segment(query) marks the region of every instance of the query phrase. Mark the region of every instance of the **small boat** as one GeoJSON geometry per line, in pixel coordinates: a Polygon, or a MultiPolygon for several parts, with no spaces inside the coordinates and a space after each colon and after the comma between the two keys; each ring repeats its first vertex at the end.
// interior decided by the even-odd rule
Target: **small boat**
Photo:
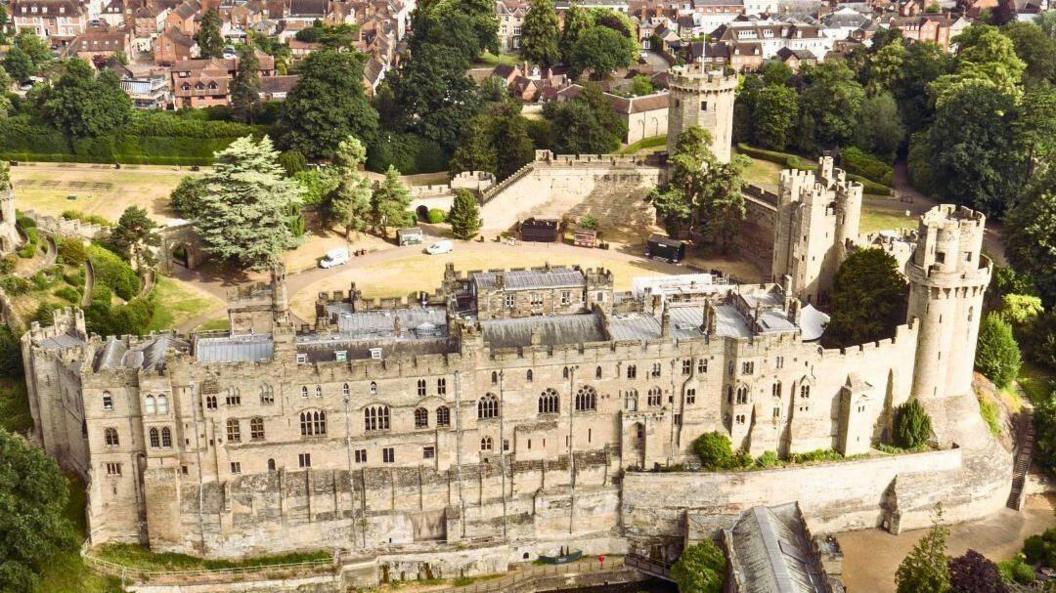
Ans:
{"type": "Polygon", "coordinates": [[[581,550],[572,550],[557,555],[551,556],[540,554],[538,558],[539,561],[544,564],[563,564],[575,562],[582,558],[583,554],[581,550]]]}

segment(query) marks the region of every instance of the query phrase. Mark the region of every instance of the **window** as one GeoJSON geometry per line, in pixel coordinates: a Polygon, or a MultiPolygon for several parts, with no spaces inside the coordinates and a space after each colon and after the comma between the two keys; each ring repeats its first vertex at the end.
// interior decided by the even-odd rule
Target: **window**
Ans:
{"type": "Polygon", "coordinates": [[[773,416],[774,419],[780,418],[781,411],[781,407],[774,407],[772,412],[773,416]]]}
{"type": "Polygon", "coordinates": [[[111,476],[121,476],[122,472],[120,463],[106,463],[105,465],[106,475],[111,476]]]}
{"type": "Polygon", "coordinates": [[[596,410],[597,402],[597,397],[596,390],[590,386],[583,386],[577,391],[576,396],[575,407],[576,411],[592,411],[596,410]]]}
{"type": "Polygon", "coordinates": [[[510,449],[510,442],[508,439],[504,439],[503,442],[503,451],[509,451],[510,449]]]}
{"type": "Polygon", "coordinates": [[[388,447],[382,449],[383,457],[383,463],[394,463],[395,459],[394,452],[394,448],[388,447]]]}
{"type": "Polygon", "coordinates": [[[172,448],[172,440],[171,429],[167,427],[163,427],[161,430],[161,446],[164,448],[172,448]]]}
{"type": "Polygon", "coordinates": [[[241,463],[239,462],[230,462],[230,469],[232,474],[241,474],[241,463]]]}
{"type": "Polygon", "coordinates": [[[540,395],[538,403],[538,412],[541,414],[554,414],[559,413],[559,396],[555,389],[548,388],[540,395]]]}
{"type": "Polygon", "coordinates": [[[702,101],[701,104],[701,110],[702,112],[706,112],[707,110],[707,105],[708,105],[706,101],[702,101]]]}
{"type": "Polygon", "coordinates": [[[356,463],[366,463],[368,458],[367,457],[367,449],[356,449],[355,452],[355,459],[356,463]]]}
{"type": "Polygon", "coordinates": [[[810,384],[802,384],[800,388],[800,397],[803,399],[809,399],[810,395],[810,384]]]}
{"type": "Polygon", "coordinates": [[[533,371],[529,368],[526,372],[526,382],[532,382],[533,380],[533,371]]]}
{"type": "Polygon", "coordinates": [[[378,387],[376,382],[372,381],[369,387],[369,391],[370,395],[377,395],[378,391],[378,387]]]}
{"type": "Polygon", "coordinates": [[[326,415],[325,411],[319,410],[308,410],[300,412],[300,430],[302,436],[321,436],[326,434],[326,415]]]}
{"type": "Polygon", "coordinates": [[[388,430],[390,423],[390,415],[388,406],[372,406],[364,409],[365,431],[388,430]]]}
{"type": "Polygon", "coordinates": [[[779,381],[772,384],[772,396],[779,398],[781,397],[781,384],[779,381]]]}
{"type": "Polygon", "coordinates": [[[418,408],[414,410],[414,414],[415,428],[428,428],[428,411],[424,408],[418,408]]]}
{"type": "Polygon", "coordinates": [[[478,419],[491,419],[499,417],[499,404],[497,398],[492,393],[488,393],[478,401],[478,419]]]}
{"type": "Polygon", "coordinates": [[[431,459],[435,458],[435,447],[431,446],[423,447],[423,459],[431,459]]]}
{"type": "Polygon", "coordinates": [[[562,378],[565,379],[569,379],[570,375],[570,370],[567,366],[563,368],[562,374],[562,378]]]}
{"type": "Polygon", "coordinates": [[[531,306],[534,308],[542,307],[544,302],[544,298],[541,293],[533,292],[531,295],[531,306]]]}
{"type": "Polygon", "coordinates": [[[745,424],[746,420],[746,415],[742,414],[738,414],[735,419],[737,424],[741,425],[745,424]]]}
{"type": "Polygon", "coordinates": [[[629,411],[637,411],[637,398],[638,394],[637,391],[632,389],[627,392],[624,397],[624,401],[625,409],[629,411]]]}
{"type": "Polygon", "coordinates": [[[496,383],[497,385],[499,376],[496,371],[492,371],[491,376],[491,384],[495,385],[496,383]]]}
{"type": "Polygon", "coordinates": [[[104,392],[102,396],[102,405],[104,410],[108,411],[112,411],[114,408],[112,395],[108,392],[104,392]]]}
{"type": "Polygon", "coordinates": [[[274,404],[274,391],[272,386],[266,384],[260,386],[260,400],[262,405],[270,405],[274,404]]]}
{"type": "Polygon", "coordinates": [[[686,391],[686,404],[695,404],[695,400],[696,392],[695,388],[688,388],[686,391]]]}
{"type": "Polygon", "coordinates": [[[562,291],[560,301],[562,305],[569,305],[571,302],[571,295],[570,291],[562,291]]]}
{"type": "Polygon", "coordinates": [[[698,360],[697,367],[698,365],[698,373],[703,374],[707,372],[708,366],[708,360],[703,358],[698,360]]]}
{"type": "Polygon", "coordinates": [[[449,408],[445,406],[441,406],[437,408],[435,415],[436,415],[436,423],[437,427],[445,427],[450,426],[450,415],[449,408]]]}
{"type": "Polygon", "coordinates": [[[229,406],[237,406],[241,404],[240,391],[237,387],[230,387],[226,392],[225,400],[225,404],[229,406]]]}
{"type": "Polygon", "coordinates": [[[267,461],[267,467],[268,471],[275,471],[276,469],[276,463],[274,459],[270,457],[267,461]]]}
{"type": "Polygon", "coordinates": [[[299,453],[298,456],[298,463],[300,468],[311,468],[311,457],[310,453],[299,453]]]}
{"type": "Polygon", "coordinates": [[[417,381],[417,393],[419,397],[425,397],[427,394],[427,383],[425,379],[421,379],[417,381]]]}
{"type": "Polygon", "coordinates": [[[157,413],[156,406],[156,401],[154,396],[149,395],[145,397],[145,402],[144,413],[147,415],[153,415],[157,413]]]}
{"type": "Polygon", "coordinates": [[[106,428],[104,431],[104,439],[106,446],[111,447],[119,446],[119,438],[118,433],[116,428],[106,428]]]}
{"type": "Polygon", "coordinates": [[[777,369],[782,369],[784,366],[784,357],[782,356],[777,356],[775,360],[775,364],[777,369]]]}
{"type": "Polygon", "coordinates": [[[304,398],[308,398],[309,396],[309,391],[307,386],[302,386],[301,389],[301,397],[304,398]]]}
{"type": "Polygon", "coordinates": [[[217,401],[217,397],[215,395],[211,395],[206,397],[206,408],[214,410],[218,407],[217,401]]]}
{"type": "Polygon", "coordinates": [[[682,375],[687,376],[692,374],[692,359],[683,359],[682,362],[682,375]]]}
{"type": "Polygon", "coordinates": [[[628,379],[635,379],[637,375],[636,365],[628,365],[626,374],[628,379]]]}
{"type": "Polygon", "coordinates": [[[647,399],[647,403],[649,407],[659,407],[662,402],[662,393],[661,389],[657,387],[654,387],[649,390],[647,399]]]}
{"type": "Polygon", "coordinates": [[[250,420],[251,441],[263,441],[265,437],[264,419],[261,417],[255,417],[250,420]]]}
{"type": "Polygon", "coordinates": [[[350,386],[347,382],[342,385],[342,397],[346,399],[350,397],[350,386]]]}
{"type": "Polygon", "coordinates": [[[483,437],[480,443],[480,447],[481,451],[491,451],[493,448],[493,442],[491,437],[483,437]]]}
{"type": "Polygon", "coordinates": [[[595,378],[598,380],[602,379],[603,373],[602,368],[601,366],[597,366],[595,370],[595,378]]]}
{"type": "Polygon", "coordinates": [[[318,386],[315,386],[315,398],[319,398],[323,397],[323,393],[320,385],[316,385],[318,386]]]}
{"type": "Polygon", "coordinates": [[[505,308],[510,309],[514,307],[514,294],[504,294],[504,304],[505,308]]]}
{"type": "Polygon", "coordinates": [[[748,402],[749,391],[747,386],[742,385],[737,388],[736,395],[736,404],[747,404],[748,402]]]}
{"type": "Polygon", "coordinates": [[[652,365],[652,369],[651,373],[652,377],[660,377],[661,375],[662,368],[660,363],[655,363],[652,365]]]}
{"type": "Polygon", "coordinates": [[[148,432],[150,447],[155,448],[160,448],[160,435],[159,430],[155,427],[151,427],[148,432]]]}
{"type": "Polygon", "coordinates": [[[754,374],[754,361],[746,361],[742,363],[742,374],[749,375],[754,374]]]}
{"type": "Polygon", "coordinates": [[[437,381],[437,395],[446,395],[446,378],[438,378],[437,381]]]}
{"type": "MultiPolygon", "coordinates": [[[[236,419],[228,419],[226,422],[226,428],[227,438],[229,442],[236,443],[242,442],[241,441],[240,422],[236,419]]],[[[303,428],[302,433],[303,435],[303,428]]]]}

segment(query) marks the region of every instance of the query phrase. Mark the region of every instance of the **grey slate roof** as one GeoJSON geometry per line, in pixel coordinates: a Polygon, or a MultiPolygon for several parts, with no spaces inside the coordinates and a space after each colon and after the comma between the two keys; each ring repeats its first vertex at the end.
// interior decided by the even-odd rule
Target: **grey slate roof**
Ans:
{"type": "Polygon", "coordinates": [[[501,348],[530,346],[533,329],[539,333],[542,344],[550,345],[574,344],[606,341],[607,337],[600,317],[594,314],[580,314],[576,315],[544,316],[510,319],[481,321],[484,340],[491,348],[501,348]]]}
{"type": "Polygon", "coordinates": [[[721,337],[748,338],[752,336],[752,332],[746,321],[734,305],[722,304],[715,307],[715,331],[716,335],[721,337]]]}
{"type": "MultiPolygon", "coordinates": [[[[614,340],[647,340],[658,339],[661,334],[661,321],[653,315],[642,313],[614,314],[609,321],[609,332],[614,340]]],[[[703,323],[704,309],[700,307],[670,307],[669,312],[670,328],[671,336],[676,339],[696,338],[703,337],[704,333],[700,328],[703,323]]]]}
{"type": "Polygon", "coordinates": [[[196,341],[195,356],[199,362],[210,363],[243,362],[271,361],[274,351],[274,345],[271,334],[249,334],[233,336],[201,338],[196,341]]]}
{"type": "MultiPolygon", "coordinates": [[[[541,269],[508,271],[503,274],[506,290],[523,290],[577,287],[585,286],[585,279],[581,271],[566,267],[555,267],[548,270],[541,269]]],[[[493,289],[498,287],[498,274],[493,272],[477,272],[472,274],[472,279],[479,289],[493,289]]]]}
{"type": "Polygon", "coordinates": [[[123,340],[116,338],[110,338],[97,353],[93,366],[96,371],[107,369],[111,370],[122,369],[142,369],[147,370],[164,368],[168,349],[176,340],[170,335],[160,335],[152,338],[131,348],[123,340]]]}
{"type": "Polygon", "coordinates": [[[84,345],[86,343],[80,337],[69,334],[61,334],[56,336],[47,338],[41,342],[40,347],[46,350],[54,350],[84,345]]]}
{"type": "Polygon", "coordinates": [[[357,339],[397,338],[397,319],[401,338],[418,338],[446,336],[447,328],[446,309],[442,307],[420,307],[404,309],[353,312],[348,304],[341,303],[327,305],[327,314],[337,317],[338,330],[344,338],[357,339]]]}
{"type": "Polygon", "coordinates": [[[730,548],[730,560],[737,583],[734,589],[742,593],[826,593],[826,580],[816,559],[795,503],[771,507],[757,506],[743,513],[732,528],[726,531],[730,548]]]}

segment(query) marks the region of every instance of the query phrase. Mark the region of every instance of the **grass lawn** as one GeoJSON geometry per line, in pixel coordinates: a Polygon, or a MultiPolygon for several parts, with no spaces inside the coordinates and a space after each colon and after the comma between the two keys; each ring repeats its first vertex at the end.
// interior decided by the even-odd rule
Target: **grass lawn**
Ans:
{"type": "Polygon", "coordinates": [[[779,176],[783,167],[775,163],[759,159],[751,159],[751,164],[743,171],[743,177],[748,183],[760,186],[769,191],[776,192],[778,188],[779,176]]]}
{"type": "Polygon", "coordinates": [[[497,55],[493,54],[488,51],[484,51],[477,59],[476,65],[481,66],[487,66],[494,67],[500,65],[514,65],[520,62],[520,58],[517,54],[501,53],[497,55]]]}
{"type": "Polygon", "coordinates": [[[81,167],[63,167],[55,165],[12,166],[11,176],[19,209],[26,210],[31,209],[44,214],[59,215],[67,209],[101,216],[115,222],[129,205],[137,205],[144,208],[156,220],[163,222],[176,217],[167,207],[169,193],[188,172],[175,170],[169,167],[137,170],[96,169],[81,167]],[[67,199],[74,194],[76,199],[67,199]]]}
{"type": "Polygon", "coordinates": [[[217,309],[223,306],[222,302],[214,296],[201,290],[190,284],[172,278],[161,276],[154,289],[157,305],[153,319],[147,329],[161,331],[177,327],[186,321],[213,309],[217,309]]]}
{"type": "Polygon", "coordinates": [[[222,560],[206,560],[187,555],[175,553],[154,553],[141,546],[133,544],[107,544],[94,549],[95,556],[108,561],[130,567],[148,570],[187,570],[271,566],[316,561],[331,560],[332,554],[326,550],[293,553],[271,556],[265,556],[236,561],[222,560]]]}
{"type": "Polygon", "coordinates": [[[209,320],[195,328],[195,331],[207,331],[230,330],[230,319],[226,318],[221,318],[209,320]]]}
{"type": "Polygon", "coordinates": [[[33,424],[24,381],[0,380],[0,427],[10,432],[25,433],[32,429],[33,424]]]}
{"type": "Polygon", "coordinates": [[[1049,371],[1029,362],[1024,362],[1021,367],[1019,376],[1017,380],[1018,383],[1032,403],[1036,405],[1041,402],[1052,396],[1056,384],[1053,383],[1055,378],[1049,371]]]}
{"type": "Polygon", "coordinates": [[[867,194],[863,198],[862,216],[860,226],[860,233],[864,234],[884,230],[894,230],[904,228],[917,228],[919,221],[919,214],[914,211],[912,206],[886,197],[867,194]],[[908,210],[910,215],[905,215],[908,210]]]}
{"type": "Polygon", "coordinates": [[[634,143],[629,145],[621,150],[619,154],[629,155],[641,152],[648,153],[656,152],[666,147],[666,136],[657,136],[642,139],[634,143]]]}

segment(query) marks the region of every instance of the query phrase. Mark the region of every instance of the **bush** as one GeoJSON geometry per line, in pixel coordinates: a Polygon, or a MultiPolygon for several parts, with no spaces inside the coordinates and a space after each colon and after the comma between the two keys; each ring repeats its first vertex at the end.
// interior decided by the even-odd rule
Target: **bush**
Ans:
{"type": "Polygon", "coordinates": [[[1024,585],[1032,583],[1037,579],[1033,567],[1026,563],[1020,555],[1016,557],[998,563],[998,571],[1002,579],[1007,582],[1012,582],[1024,585]]]}
{"type": "Polygon", "coordinates": [[[996,313],[988,313],[984,319],[979,333],[975,363],[975,367],[998,387],[1003,388],[1008,387],[1018,375],[1021,364],[1021,354],[1010,325],[996,313]]]}
{"type": "Polygon", "coordinates": [[[77,290],[70,286],[66,286],[56,290],[53,294],[58,297],[63,299],[73,304],[79,304],[81,296],[77,290]]]}
{"type": "Polygon", "coordinates": [[[438,224],[444,222],[446,218],[447,214],[445,211],[439,208],[432,208],[428,210],[427,217],[428,222],[434,224],[438,224]]]}
{"type": "Polygon", "coordinates": [[[31,285],[29,281],[23,278],[12,275],[7,275],[9,276],[0,277],[0,287],[11,296],[18,296],[24,294],[30,290],[31,285]]]}
{"type": "Polygon", "coordinates": [[[906,449],[914,449],[923,445],[931,438],[932,427],[930,418],[918,399],[913,399],[895,408],[894,431],[895,444],[906,449]]]}
{"type": "Polygon", "coordinates": [[[1022,552],[1027,562],[1031,564],[1037,564],[1045,560],[1048,555],[1048,544],[1040,533],[1027,537],[1024,541],[1022,552]]]}
{"type": "Polygon", "coordinates": [[[140,284],[139,279],[129,265],[114,253],[97,244],[93,244],[88,247],[88,255],[94,269],[96,283],[109,287],[117,295],[123,299],[128,300],[132,299],[140,290],[140,284]]]}
{"type": "Polygon", "coordinates": [[[980,409],[980,414],[988,426],[991,433],[995,435],[999,434],[1001,429],[999,415],[999,408],[996,402],[992,401],[988,396],[977,396],[980,409]]]}
{"type": "Polygon", "coordinates": [[[325,169],[313,169],[301,171],[293,174],[293,178],[301,188],[302,206],[313,206],[323,203],[325,198],[339,183],[338,177],[330,168],[325,169]]]}
{"type": "Polygon", "coordinates": [[[843,455],[836,451],[831,449],[819,449],[817,450],[800,453],[791,453],[788,458],[791,463],[797,464],[814,463],[828,461],[838,461],[844,459],[843,455]]]}
{"type": "Polygon", "coordinates": [[[32,283],[37,290],[45,290],[53,284],[54,280],[46,271],[42,270],[35,273],[30,279],[32,283]]]}
{"type": "Polygon", "coordinates": [[[307,161],[305,157],[300,151],[294,149],[281,152],[278,158],[278,163],[283,167],[286,172],[287,176],[293,176],[297,173],[305,170],[307,166],[307,161]]]}
{"type": "Polygon", "coordinates": [[[109,227],[113,226],[113,223],[107,219],[99,215],[89,214],[74,210],[66,210],[62,212],[62,218],[69,220],[75,220],[104,227],[109,227]]]}
{"type": "Polygon", "coordinates": [[[720,548],[711,540],[705,540],[685,548],[677,561],[671,568],[671,577],[682,593],[720,593],[723,589],[727,573],[725,556],[720,548]]]}
{"type": "Polygon", "coordinates": [[[22,378],[24,371],[20,341],[11,328],[3,324],[0,328],[0,377],[13,379],[22,378]]]}
{"type": "Polygon", "coordinates": [[[17,258],[11,254],[0,259],[0,276],[12,274],[17,264],[17,258]]]}
{"type": "Polygon", "coordinates": [[[755,461],[755,465],[760,468],[765,469],[779,467],[783,465],[776,452],[772,451],[766,451],[755,461]]]}
{"type": "Polygon", "coordinates": [[[57,248],[59,257],[63,263],[72,266],[82,266],[88,260],[88,252],[82,240],[64,237],[59,240],[57,248]]]}
{"type": "Polygon", "coordinates": [[[53,316],[54,311],[61,309],[59,305],[52,303],[45,302],[39,304],[37,309],[32,317],[31,321],[36,321],[43,327],[52,325],[54,321],[53,316]]]}
{"type": "Polygon", "coordinates": [[[889,187],[893,184],[894,171],[891,165],[856,147],[850,147],[843,150],[841,154],[841,167],[849,173],[858,175],[870,181],[889,187]]]}
{"type": "Polygon", "coordinates": [[[36,248],[35,244],[31,242],[26,242],[28,243],[16,251],[16,255],[17,254],[19,258],[25,259],[29,259],[33,257],[36,252],[36,248]]]}
{"type": "Polygon", "coordinates": [[[444,148],[437,143],[412,133],[385,133],[373,144],[368,149],[366,168],[371,171],[384,173],[392,165],[404,175],[437,172],[446,170],[450,156],[444,148]]]}
{"type": "Polygon", "coordinates": [[[700,460],[703,467],[708,470],[732,469],[736,463],[730,440],[725,434],[716,431],[702,434],[693,441],[693,449],[700,460]]]}

